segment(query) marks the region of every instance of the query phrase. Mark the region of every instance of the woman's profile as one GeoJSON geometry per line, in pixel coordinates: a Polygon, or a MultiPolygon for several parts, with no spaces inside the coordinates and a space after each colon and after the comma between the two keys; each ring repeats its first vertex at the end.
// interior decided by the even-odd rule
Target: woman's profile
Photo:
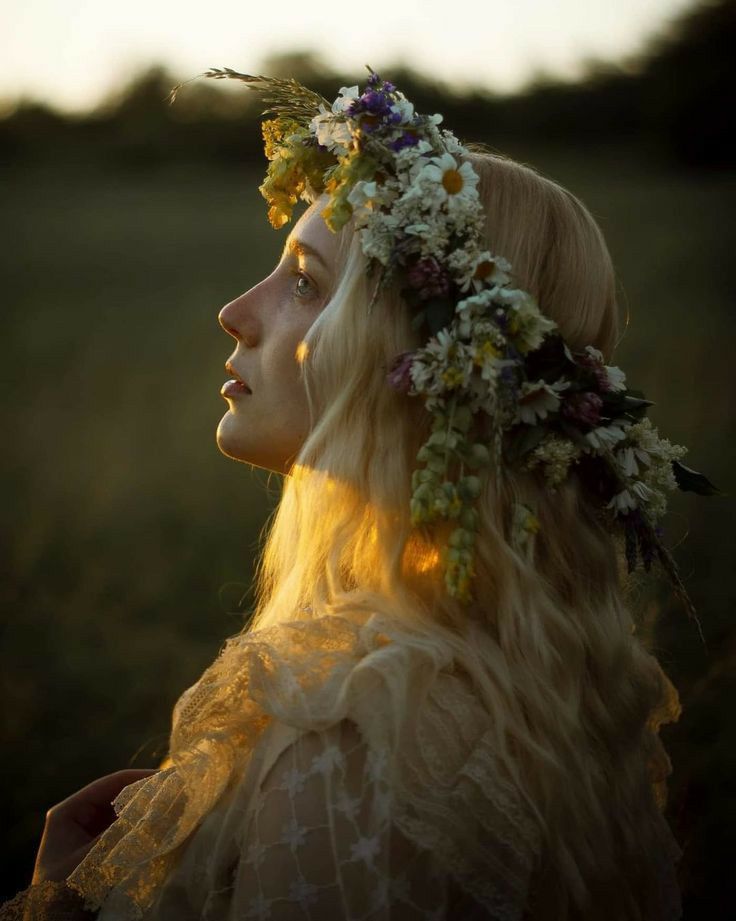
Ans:
{"type": "Polygon", "coordinates": [[[636,570],[661,564],[688,610],[693,611],[659,526],[670,489],[716,492],[705,477],[680,463],[686,449],[661,438],[646,416],[650,403],[612,362],[620,333],[613,268],[603,235],[587,209],[564,188],[518,162],[456,139],[437,116],[420,115],[398,89],[371,71],[365,89],[343,87],[333,104],[295,83],[213,70],[207,76],[238,79],[262,93],[273,116],[263,124],[269,172],[262,188],[274,228],[288,223],[300,198],[309,204],[288,234],[278,266],[219,311],[219,324],[233,339],[216,446],[234,460],[284,474],[284,490],[262,551],[253,617],[174,707],[168,758],[158,770],[118,772],[94,782],[49,812],[31,886],[0,912],[1,917],[240,921],[246,919],[435,919],[673,921],[682,915],[676,869],[681,852],[663,815],[670,762],[657,733],[680,714],[677,692],[638,635],[628,588],[636,570]]]}

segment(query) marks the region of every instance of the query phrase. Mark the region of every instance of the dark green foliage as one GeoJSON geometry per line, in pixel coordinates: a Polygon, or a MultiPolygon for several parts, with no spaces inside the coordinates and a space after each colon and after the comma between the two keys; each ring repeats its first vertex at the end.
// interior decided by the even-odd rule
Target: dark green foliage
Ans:
{"type": "Polygon", "coordinates": [[[704,496],[721,495],[721,491],[709,481],[706,476],[698,472],[687,467],[680,462],[675,460],[672,464],[674,475],[680,489],[688,491],[692,491],[704,496]]]}

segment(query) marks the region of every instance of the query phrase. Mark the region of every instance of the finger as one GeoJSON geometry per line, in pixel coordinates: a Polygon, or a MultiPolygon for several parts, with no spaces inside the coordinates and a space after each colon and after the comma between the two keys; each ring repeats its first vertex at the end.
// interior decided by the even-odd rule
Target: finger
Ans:
{"type": "Polygon", "coordinates": [[[83,803],[88,805],[100,807],[108,806],[121,790],[135,782],[158,772],[158,769],[125,769],[97,779],[59,803],[50,811],[58,815],[71,811],[83,803]]]}

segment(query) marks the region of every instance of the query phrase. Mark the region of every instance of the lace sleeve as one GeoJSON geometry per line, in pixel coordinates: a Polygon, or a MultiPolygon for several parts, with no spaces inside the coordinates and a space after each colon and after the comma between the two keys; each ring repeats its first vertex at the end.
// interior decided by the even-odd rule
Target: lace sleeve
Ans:
{"type": "Polygon", "coordinates": [[[83,901],[77,892],[69,887],[63,882],[47,882],[32,885],[18,894],[10,900],[0,905],[0,921],[93,921],[96,917],[96,913],[85,910],[83,901]]]}
{"type": "Polygon", "coordinates": [[[69,879],[104,921],[229,921],[325,918],[387,921],[453,918],[522,921],[542,848],[538,822],[497,757],[495,727],[462,672],[454,670],[450,649],[433,637],[404,634],[382,617],[348,619],[332,615],[307,622],[290,622],[235,638],[174,710],[169,767],[125,789],[114,801],[117,818],[69,879]]]}
{"type": "MultiPolygon", "coordinates": [[[[226,896],[227,904],[211,902],[206,917],[240,921],[248,919],[287,921],[330,918],[336,921],[356,921],[360,919],[445,919],[450,902],[457,901],[458,894],[429,851],[420,851],[392,825],[392,791],[386,771],[387,759],[366,747],[356,726],[346,719],[329,730],[304,733],[283,751],[262,781],[239,842],[240,858],[231,870],[231,887],[226,896]]],[[[467,905],[463,918],[473,917],[467,905]]]]}

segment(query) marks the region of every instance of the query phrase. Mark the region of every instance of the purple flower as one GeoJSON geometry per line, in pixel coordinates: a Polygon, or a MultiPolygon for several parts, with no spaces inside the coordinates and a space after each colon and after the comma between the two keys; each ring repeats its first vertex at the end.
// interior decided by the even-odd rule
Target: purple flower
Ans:
{"type": "MultiPolygon", "coordinates": [[[[391,108],[393,104],[389,95],[380,89],[366,89],[366,91],[348,107],[347,113],[351,118],[363,113],[376,123],[384,121],[392,121],[393,115],[391,108]]],[[[372,126],[369,120],[366,125],[372,126]]]]}
{"type": "Polygon", "coordinates": [[[606,392],[610,390],[610,387],[607,373],[603,364],[593,356],[588,353],[584,353],[580,355],[576,355],[575,360],[578,365],[588,369],[592,372],[596,380],[597,389],[601,392],[606,392]]]}
{"type": "Polygon", "coordinates": [[[395,92],[396,86],[388,81],[383,81],[377,73],[372,72],[367,79],[366,84],[366,92],[369,88],[374,89],[381,87],[384,93],[389,93],[395,92]]]}
{"type": "Polygon", "coordinates": [[[513,368],[507,365],[502,368],[499,375],[504,385],[508,387],[514,386],[516,383],[516,376],[513,368]]]}
{"type": "Polygon", "coordinates": [[[408,269],[407,277],[410,285],[419,291],[421,299],[425,300],[431,297],[444,297],[450,292],[450,279],[448,273],[437,261],[434,257],[424,257],[408,269]]]}
{"type": "Polygon", "coordinates": [[[599,394],[589,391],[572,394],[563,400],[561,411],[563,416],[572,421],[593,427],[597,425],[600,420],[600,412],[603,402],[599,394]]]}
{"type": "Polygon", "coordinates": [[[383,92],[377,91],[369,91],[361,97],[365,110],[373,114],[383,115],[390,109],[391,101],[383,92]]]}
{"type": "Polygon", "coordinates": [[[509,320],[507,313],[502,308],[497,308],[494,313],[491,319],[499,328],[501,331],[505,332],[507,328],[509,320]]]}
{"type": "Polygon", "coordinates": [[[387,379],[390,385],[400,393],[408,393],[412,384],[410,371],[414,356],[414,352],[410,351],[405,351],[396,356],[387,375],[387,379]]]}
{"type": "Polygon", "coordinates": [[[389,145],[394,152],[398,152],[402,149],[418,145],[419,140],[418,136],[412,133],[405,132],[398,138],[389,145]]]}

